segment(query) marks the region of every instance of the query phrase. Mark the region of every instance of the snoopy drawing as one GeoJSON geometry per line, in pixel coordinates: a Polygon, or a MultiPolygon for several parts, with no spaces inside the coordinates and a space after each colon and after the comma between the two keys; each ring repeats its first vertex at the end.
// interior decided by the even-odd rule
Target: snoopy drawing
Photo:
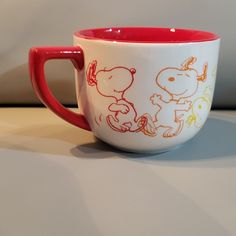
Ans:
{"type": "Polygon", "coordinates": [[[183,63],[180,68],[176,67],[167,67],[161,70],[158,74],[156,78],[156,83],[160,90],[161,88],[161,94],[154,94],[149,98],[152,104],[158,107],[158,111],[156,112],[154,122],[156,127],[157,133],[161,133],[164,138],[168,138],[176,136],[182,131],[184,124],[183,117],[185,113],[191,109],[192,105],[190,98],[196,93],[198,89],[199,83],[204,82],[207,78],[207,73],[208,65],[204,63],[202,73],[199,75],[197,70],[191,66],[196,62],[197,58],[192,56],[187,59],[183,63]],[[163,99],[164,95],[168,95],[169,99],[168,101],[163,99]]]}
{"type": "Polygon", "coordinates": [[[113,101],[107,108],[106,121],[109,126],[114,130],[118,132],[142,132],[146,135],[151,136],[155,136],[155,131],[149,123],[152,122],[151,116],[147,114],[138,117],[134,104],[129,101],[125,98],[125,93],[132,85],[134,81],[134,75],[137,71],[133,68],[128,68],[121,66],[114,67],[110,69],[105,68],[101,70],[96,71],[97,67],[97,61],[95,60],[88,65],[86,73],[87,82],[89,86],[95,86],[99,94],[104,97],[108,97],[113,99],[113,101]]]}

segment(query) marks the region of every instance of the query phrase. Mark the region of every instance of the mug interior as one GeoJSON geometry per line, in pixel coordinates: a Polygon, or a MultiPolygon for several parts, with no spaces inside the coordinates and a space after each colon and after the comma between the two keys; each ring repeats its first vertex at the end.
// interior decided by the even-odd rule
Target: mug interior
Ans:
{"type": "Polygon", "coordinates": [[[94,40],[101,40],[121,42],[140,43],[186,43],[197,42],[212,41],[220,38],[219,36],[213,33],[204,31],[189,29],[167,28],[143,27],[115,27],[111,28],[101,28],[80,30],[73,35],[82,38],[94,40]]]}

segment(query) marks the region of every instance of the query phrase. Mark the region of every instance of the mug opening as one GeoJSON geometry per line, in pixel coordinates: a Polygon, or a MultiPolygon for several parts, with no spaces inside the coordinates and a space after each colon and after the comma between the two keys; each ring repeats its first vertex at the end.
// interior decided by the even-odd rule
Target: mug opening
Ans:
{"type": "Polygon", "coordinates": [[[191,29],[169,28],[145,27],[113,27],[109,28],[103,28],[87,29],[78,31],[73,34],[80,38],[88,39],[93,40],[100,40],[120,42],[133,43],[187,43],[198,42],[211,41],[216,40],[220,38],[219,36],[211,32],[204,31],[191,29]]]}

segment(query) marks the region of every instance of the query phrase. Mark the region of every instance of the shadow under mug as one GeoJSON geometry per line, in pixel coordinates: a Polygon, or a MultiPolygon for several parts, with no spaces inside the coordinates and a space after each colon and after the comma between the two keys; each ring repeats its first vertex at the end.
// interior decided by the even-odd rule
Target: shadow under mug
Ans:
{"type": "Polygon", "coordinates": [[[192,138],[203,126],[208,116],[212,102],[216,77],[220,38],[215,33],[188,29],[162,28],[134,27],[117,27],[115,28],[102,28],[82,30],[74,33],[74,46],[66,47],[35,47],[30,49],[29,58],[30,75],[35,92],[43,103],[53,112],[68,122],[83,129],[92,131],[96,137],[120,149],[135,152],[162,152],[174,148],[192,138]],[[52,59],[70,59],[75,67],[77,100],[79,107],[79,112],[75,113],[63,106],[52,94],[45,80],[44,69],[45,62],[52,59]]]}

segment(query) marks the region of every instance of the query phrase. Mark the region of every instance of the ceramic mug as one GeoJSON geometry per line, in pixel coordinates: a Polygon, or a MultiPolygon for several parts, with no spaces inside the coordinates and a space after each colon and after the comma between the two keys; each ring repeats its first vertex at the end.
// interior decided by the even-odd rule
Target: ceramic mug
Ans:
{"type": "Polygon", "coordinates": [[[74,125],[86,130],[91,130],[96,137],[118,148],[134,152],[162,152],[173,148],[192,138],[201,128],[207,119],[212,102],[216,76],[220,38],[214,33],[196,30],[170,28],[123,27],[119,28],[103,28],[82,30],[74,33],[74,47],[46,47],[32,48],[29,55],[30,73],[33,87],[37,95],[46,106],[60,117],[74,125]],[[53,96],[46,83],[44,73],[44,65],[46,61],[52,59],[70,59],[75,67],[76,81],[76,88],[79,112],[75,113],[66,108],[53,96]]]}

